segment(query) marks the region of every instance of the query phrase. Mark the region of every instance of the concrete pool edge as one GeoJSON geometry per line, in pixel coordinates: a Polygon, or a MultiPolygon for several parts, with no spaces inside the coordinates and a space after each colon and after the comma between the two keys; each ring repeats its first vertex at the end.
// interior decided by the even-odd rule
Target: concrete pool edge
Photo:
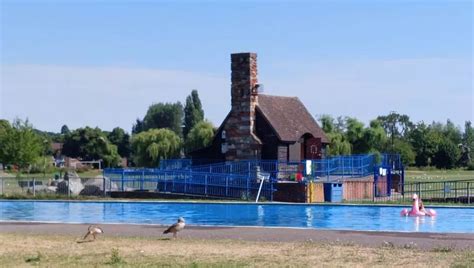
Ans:
{"type": "MultiPolygon", "coordinates": [[[[406,207],[410,204],[383,204],[377,203],[373,204],[357,203],[302,203],[280,202],[258,202],[260,203],[241,201],[215,201],[201,200],[203,201],[196,200],[192,201],[176,200],[131,200],[127,199],[111,200],[78,200],[56,199],[52,200],[44,199],[39,200],[37,199],[0,199],[0,203],[3,202],[54,202],[81,203],[152,203],[175,204],[215,204],[238,205],[278,205],[301,206],[349,206],[372,207],[406,207]]],[[[470,205],[427,205],[431,208],[461,208],[474,209],[474,204],[470,205]]]]}
{"type": "MultiPolygon", "coordinates": [[[[342,229],[323,228],[307,227],[278,226],[267,226],[245,225],[217,225],[195,224],[187,224],[187,228],[224,228],[222,229],[231,228],[240,228],[244,229],[248,228],[253,229],[273,229],[296,230],[323,231],[351,232],[368,233],[385,233],[404,234],[411,233],[409,234],[443,235],[441,234],[450,235],[472,235],[474,238],[474,232],[419,232],[399,230],[400,231],[386,230],[364,230],[342,229]]],[[[135,223],[113,222],[100,223],[92,222],[71,222],[49,221],[36,221],[14,220],[4,220],[0,219],[0,226],[2,223],[9,224],[7,223],[16,224],[53,224],[76,225],[112,225],[135,226],[141,226],[160,227],[164,228],[170,225],[159,223],[135,223]]]]}
{"type": "MultiPolygon", "coordinates": [[[[271,227],[259,227],[187,226],[185,230],[180,234],[180,238],[187,239],[223,240],[229,239],[234,240],[273,242],[310,242],[333,243],[344,245],[357,245],[373,247],[387,246],[392,247],[409,247],[427,250],[443,248],[470,250],[474,249],[474,233],[421,233],[399,232],[330,230],[271,227]]],[[[80,238],[87,229],[88,224],[59,223],[19,222],[0,222],[0,234],[4,233],[50,235],[72,235],[80,238]]],[[[149,239],[168,237],[161,234],[165,227],[161,225],[143,224],[101,224],[106,234],[98,239],[104,239],[108,236],[119,237],[140,237],[149,239]]]]}

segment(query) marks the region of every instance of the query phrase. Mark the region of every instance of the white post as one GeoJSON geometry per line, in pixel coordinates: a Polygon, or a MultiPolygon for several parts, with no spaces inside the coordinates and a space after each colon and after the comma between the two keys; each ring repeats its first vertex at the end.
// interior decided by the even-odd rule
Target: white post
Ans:
{"type": "Polygon", "coordinates": [[[257,204],[261,193],[261,192],[264,181],[270,176],[261,176],[261,180],[259,188],[256,199],[255,203],[256,202],[257,204]]]}

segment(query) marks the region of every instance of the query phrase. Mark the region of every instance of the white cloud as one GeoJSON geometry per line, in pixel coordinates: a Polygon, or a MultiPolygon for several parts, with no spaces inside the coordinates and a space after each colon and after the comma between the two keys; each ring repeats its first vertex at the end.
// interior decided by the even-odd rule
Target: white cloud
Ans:
{"type": "MultiPolygon", "coordinates": [[[[65,122],[71,129],[88,125],[110,130],[115,126],[119,126],[129,131],[136,118],[143,117],[149,105],[155,102],[174,102],[178,100],[183,102],[192,89],[198,89],[207,116],[215,125],[219,125],[230,109],[230,70],[226,69],[218,74],[151,69],[103,67],[62,66],[42,65],[3,65],[1,70],[0,107],[0,117],[10,119],[17,116],[23,118],[28,117],[35,126],[45,130],[58,131],[65,122]]],[[[259,64],[259,81],[263,83],[267,94],[297,96],[303,101],[313,115],[320,114],[347,115],[356,117],[366,122],[380,114],[385,114],[393,110],[410,115],[413,121],[445,121],[448,117],[461,126],[465,120],[473,120],[472,66],[469,61],[442,59],[403,59],[394,60],[327,62],[299,65],[295,63],[284,64],[277,62],[269,66],[259,64]]]]}

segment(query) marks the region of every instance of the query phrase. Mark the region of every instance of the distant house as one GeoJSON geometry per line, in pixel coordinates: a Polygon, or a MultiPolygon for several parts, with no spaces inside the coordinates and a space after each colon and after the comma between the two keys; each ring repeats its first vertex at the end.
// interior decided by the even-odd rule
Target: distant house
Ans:
{"type": "Polygon", "coordinates": [[[228,114],[219,128],[210,146],[191,153],[192,158],[213,159],[224,161],[255,159],[267,159],[285,161],[299,161],[305,159],[319,159],[323,157],[325,148],[329,142],[325,134],[300,100],[296,97],[287,97],[267,95],[260,93],[257,76],[257,55],[253,53],[240,53],[231,55],[232,82],[231,89],[231,110],[228,114]]]}

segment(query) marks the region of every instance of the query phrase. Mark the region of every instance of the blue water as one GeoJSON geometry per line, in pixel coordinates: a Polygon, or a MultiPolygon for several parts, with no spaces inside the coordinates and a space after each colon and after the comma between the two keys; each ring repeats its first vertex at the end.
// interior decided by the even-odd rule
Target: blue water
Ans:
{"type": "Polygon", "coordinates": [[[146,224],[167,224],[174,223],[178,217],[183,216],[186,220],[187,224],[221,226],[259,226],[292,227],[324,229],[410,232],[439,232],[462,233],[474,233],[474,208],[436,208],[438,216],[434,218],[426,217],[399,217],[401,207],[368,206],[300,205],[272,204],[265,205],[247,204],[186,203],[152,202],[73,202],[29,201],[0,201],[0,221],[28,221],[78,223],[123,223],[146,224]]]}

